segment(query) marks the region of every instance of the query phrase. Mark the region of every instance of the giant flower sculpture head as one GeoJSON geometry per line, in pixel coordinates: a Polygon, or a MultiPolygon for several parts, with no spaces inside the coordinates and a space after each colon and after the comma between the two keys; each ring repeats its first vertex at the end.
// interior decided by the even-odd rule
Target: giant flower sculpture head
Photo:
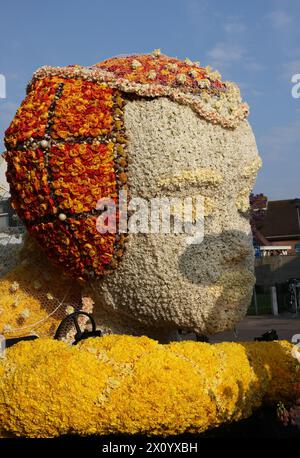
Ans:
{"type": "MultiPolygon", "coordinates": [[[[253,270],[252,238],[247,215],[249,196],[260,162],[253,134],[247,121],[248,107],[242,102],[238,88],[233,83],[222,82],[218,74],[187,59],[183,61],[162,55],[158,50],[151,54],[112,58],[90,67],[72,66],[61,68],[43,67],[36,72],[28,87],[28,93],[6,133],[8,173],[13,204],[31,236],[35,238],[49,258],[71,276],[86,279],[95,302],[99,324],[115,331],[146,332],[163,329],[167,332],[180,328],[206,334],[230,328],[246,313],[254,283],[253,270]],[[125,199],[141,198],[148,202],[152,199],[175,198],[177,203],[188,196],[192,199],[200,195],[204,202],[204,241],[194,244],[187,243],[187,235],[178,231],[149,233],[148,223],[133,234],[123,229],[134,215],[133,206],[124,218],[125,199]],[[105,207],[98,202],[114,202],[116,212],[111,224],[115,230],[99,231],[99,221],[105,207]]],[[[172,204],[169,208],[174,219],[179,210],[172,204]]]]}

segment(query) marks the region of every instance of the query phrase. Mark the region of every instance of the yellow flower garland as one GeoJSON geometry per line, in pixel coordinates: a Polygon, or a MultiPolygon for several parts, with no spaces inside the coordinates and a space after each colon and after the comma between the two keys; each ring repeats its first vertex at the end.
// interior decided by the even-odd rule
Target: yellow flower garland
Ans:
{"type": "Polygon", "coordinates": [[[174,342],[164,346],[146,337],[136,337],[121,335],[110,335],[102,338],[87,339],[75,347],[49,339],[41,339],[31,342],[22,342],[7,350],[5,357],[0,360],[0,423],[3,436],[7,435],[35,437],[53,437],[65,434],[81,434],[136,433],[169,435],[187,432],[201,432],[224,423],[236,421],[247,417],[264,402],[269,403],[291,401],[299,397],[298,364],[291,354],[291,344],[285,341],[264,343],[260,342],[211,344],[191,342],[174,342]]]}

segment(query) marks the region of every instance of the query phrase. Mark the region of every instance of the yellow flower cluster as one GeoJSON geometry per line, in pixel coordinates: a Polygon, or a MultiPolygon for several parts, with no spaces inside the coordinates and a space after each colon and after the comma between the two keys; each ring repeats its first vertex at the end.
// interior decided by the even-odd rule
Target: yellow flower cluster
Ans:
{"type": "Polygon", "coordinates": [[[46,259],[43,263],[36,257],[30,261],[26,259],[17,267],[0,279],[0,334],[2,334],[7,338],[13,338],[32,334],[36,334],[41,337],[53,336],[58,326],[67,313],[67,307],[71,305],[77,309],[81,307],[81,301],[80,286],[74,281],[63,275],[61,271],[55,267],[50,266],[46,259]]]}
{"type": "Polygon", "coordinates": [[[264,402],[276,402],[296,399],[300,395],[296,391],[298,379],[298,364],[291,354],[291,345],[287,342],[222,343],[213,345],[193,342],[174,342],[163,346],[148,338],[119,335],[110,335],[100,338],[89,339],[73,348],[64,343],[48,339],[41,339],[31,342],[22,342],[7,350],[5,357],[0,360],[0,422],[3,435],[38,437],[53,437],[65,434],[77,434],[140,433],[152,435],[167,435],[188,432],[201,432],[224,423],[237,421],[248,416],[264,402]]]}

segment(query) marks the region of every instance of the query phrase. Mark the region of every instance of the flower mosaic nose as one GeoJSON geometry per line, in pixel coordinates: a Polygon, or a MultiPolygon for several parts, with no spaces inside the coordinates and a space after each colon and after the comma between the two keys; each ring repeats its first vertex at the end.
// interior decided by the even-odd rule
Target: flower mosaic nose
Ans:
{"type": "Polygon", "coordinates": [[[123,256],[126,234],[110,233],[102,234],[97,231],[96,222],[99,212],[96,207],[100,198],[111,198],[116,202],[116,220],[119,221],[118,195],[121,190],[127,190],[128,148],[131,143],[127,141],[124,114],[126,104],[135,96],[146,98],[167,97],[178,103],[190,106],[200,117],[228,128],[234,128],[248,115],[248,107],[240,98],[239,90],[231,83],[221,81],[219,75],[188,60],[182,61],[162,55],[158,50],[151,54],[112,58],[91,67],[69,66],[61,68],[43,67],[37,71],[28,87],[27,95],[6,133],[5,141],[7,149],[5,156],[8,163],[7,179],[10,184],[13,205],[29,232],[39,243],[48,256],[68,273],[75,277],[87,278],[106,275],[118,266],[123,256]]]}

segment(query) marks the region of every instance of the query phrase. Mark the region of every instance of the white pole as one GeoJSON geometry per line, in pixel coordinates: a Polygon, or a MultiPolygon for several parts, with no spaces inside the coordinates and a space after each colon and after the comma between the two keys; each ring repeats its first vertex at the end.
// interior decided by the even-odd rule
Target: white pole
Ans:
{"type": "Polygon", "coordinates": [[[271,291],[271,296],[272,308],[273,314],[274,316],[278,316],[278,305],[277,298],[276,287],[274,286],[272,286],[270,287],[271,291]]]}

